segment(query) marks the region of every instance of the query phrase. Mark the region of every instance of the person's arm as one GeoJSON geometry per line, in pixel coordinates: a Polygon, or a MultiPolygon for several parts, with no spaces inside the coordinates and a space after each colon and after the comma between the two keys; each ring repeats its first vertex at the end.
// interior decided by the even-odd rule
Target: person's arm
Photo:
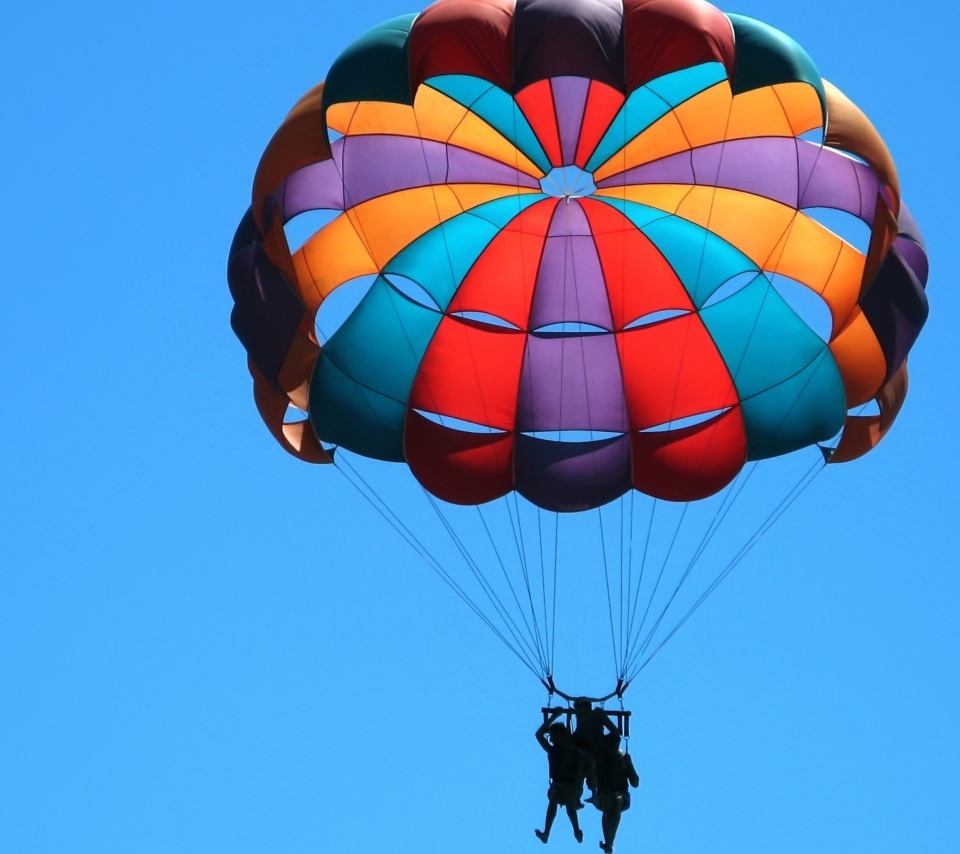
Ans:
{"type": "Polygon", "coordinates": [[[622,735],[621,730],[603,710],[599,709],[595,711],[601,716],[602,728],[611,733],[614,733],[618,735],[622,735]]]}
{"type": "Polygon", "coordinates": [[[544,751],[549,751],[550,745],[546,738],[549,727],[563,714],[562,710],[554,712],[552,716],[543,723],[538,729],[535,734],[536,739],[544,751]]]}
{"type": "Polygon", "coordinates": [[[625,768],[630,783],[633,788],[638,788],[640,784],[640,779],[638,774],[632,761],[632,757],[627,753],[624,758],[625,760],[625,768]]]}

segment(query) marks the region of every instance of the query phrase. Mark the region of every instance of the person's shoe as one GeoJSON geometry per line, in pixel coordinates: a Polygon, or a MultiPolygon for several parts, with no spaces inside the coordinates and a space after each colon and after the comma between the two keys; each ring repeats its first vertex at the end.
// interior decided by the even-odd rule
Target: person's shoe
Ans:
{"type": "Polygon", "coordinates": [[[604,842],[600,842],[599,847],[607,854],[612,854],[613,850],[612,844],[608,845],[604,842]]]}
{"type": "Polygon", "coordinates": [[[536,828],[535,833],[537,837],[542,843],[546,844],[548,841],[548,835],[542,831],[536,828]]]}
{"type": "Polygon", "coordinates": [[[583,833],[581,829],[575,829],[574,834],[575,838],[578,843],[582,843],[583,839],[583,833]]]}

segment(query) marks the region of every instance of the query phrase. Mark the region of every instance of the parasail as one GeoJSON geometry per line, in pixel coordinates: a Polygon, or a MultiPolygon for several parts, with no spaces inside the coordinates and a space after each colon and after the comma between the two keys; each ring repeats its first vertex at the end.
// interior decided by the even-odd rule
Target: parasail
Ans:
{"type": "Polygon", "coordinates": [[[619,513],[619,534],[601,531],[618,693],[743,555],[739,549],[677,613],[677,597],[756,463],[808,452],[821,466],[853,460],[872,449],[889,430],[907,395],[907,356],[927,317],[927,261],[921,234],[903,203],[892,157],[872,123],[841,91],[821,78],[812,59],[788,36],[757,20],[723,13],[701,0],[440,0],[421,13],[386,21],[349,46],[287,116],[265,150],[254,180],[252,202],[234,237],[228,267],[233,328],[246,349],[257,408],[280,445],[311,464],[362,458],[407,466],[489,605],[485,611],[353,467],[353,481],[550,689],[554,689],[551,620],[561,553],[556,531],[564,518],[619,513]],[[698,506],[712,497],[719,504],[670,580],[632,567],[649,516],[643,561],[657,508],[698,506]],[[517,550],[516,587],[498,596],[484,571],[507,569],[496,542],[486,568],[449,521],[458,507],[475,509],[486,535],[495,504],[504,506],[517,550]],[[325,211],[302,245],[291,245],[291,224],[325,211]],[[611,595],[608,547],[616,549],[620,575],[611,595]]]}

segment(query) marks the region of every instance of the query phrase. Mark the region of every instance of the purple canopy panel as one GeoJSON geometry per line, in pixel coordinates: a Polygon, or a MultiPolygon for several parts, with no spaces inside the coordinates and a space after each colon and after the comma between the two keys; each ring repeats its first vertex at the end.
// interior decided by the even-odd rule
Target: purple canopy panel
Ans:
{"type": "Polygon", "coordinates": [[[768,198],[795,208],[797,203],[797,158],[794,140],[779,138],[755,138],[713,144],[685,152],[681,152],[635,168],[601,182],[599,186],[604,187],[627,184],[671,183],[721,187],[750,193],[768,198]]]}
{"type": "Polygon", "coordinates": [[[890,379],[902,365],[926,320],[929,312],[927,297],[920,282],[895,248],[888,252],[874,280],[860,302],[860,306],[876,336],[887,362],[886,380],[890,379]]]}
{"type": "Polygon", "coordinates": [[[585,216],[579,202],[572,200],[568,203],[562,202],[557,206],[545,244],[535,287],[530,318],[530,329],[537,329],[557,323],[585,323],[612,331],[613,324],[608,295],[599,256],[585,216]]]}
{"type": "Polygon", "coordinates": [[[629,428],[626,401],[615,336],[611,333],[598,335],[543,337],[532,335],[528,336],[518,395],[516,429],[525,432],[568,430],[591,430],[607,432],[626,432],[629,428]]]}
{"type": "Polygon", "coordinates": [[[517,0],[514,14],[513,33],[513,91],[518,92],[528,85],[547,78],[573,76],[595,79],[623,92],[624,54],[623,48],[622,3],[618,0],[517,0]]]}
{"type": "Polygon", "coordinates": [[[563,164],[573,164],[590,83],[589,79],[578,77],[562,77],[553,79],[551,83],[560,136],[563,164]]]}
{"type": "Polygon", "coordinates": [[[593,442],[571,443],[555,442],[517,434],[515,449],[515,484],[518,492],[536,505],[555,512],[572,512],[600,507],[626,493],[630,487],[630,441],[628,435],[593,442]]]}
{"type": "Polygon", "coordinates": [[[690,151],[691,163],[695,178],[694,183],[704,186],[716,186],[719,178],[721,163],[724,151],[722,143],[718,145],[710,145],[690,151]]]}
{"type": "Polygon", "coordinates": [[[352,207],[372,198],[396,191],[446,182],[447,169],[446,147],[443,143],[411,137],[380,135],[344,137],[339,157],[344,188],[344,199],[347,207],[352,207]]]}
{"type": "Polygon", "coordinates": [[[267,256],[260,241],[264,238],[255,225],[252,214],[248,211],[235,238],[228,264],[228,282],[235,304],[231,316],[231,326],[260,372],[271,384],[275,384],[282,365],[304,313],[304,307],[282,273],[267,256]]]}
{"type": "Polygon", "coordinates": [[[901,202],[900,209],[897,220],[899,234],[910,239],[925,249],[925,243],[919,228],[912,214],[905,204],[901,202]]]}
{"type": "Polygon", "coordinates": [[[908,237],[900,236],[895,240],[893,248],[897,251],[914,274],[922,287],[926,287],[929,271],[929,263],[927,255],[922,246],[908,237]]]}
{"type": "Polygon", "coordinates": [[[801,195],[799,209],[821,207],[832,208],[850,213],[872,226],[879,189],[879,181],[871,168],[835,150],[802,140],[797,140],[801,195]]]}
{"type": "Polygon", "coordinates": [[[536,179],[512,167],[483,155],[454,146],[447,146],[448,168],[447,183],[472,183],[499,184],[539,189],[540,184],[536,179]]]}
{"type": "Polygon", "coordinates": [[[901,203],[900,211],[898,217],[898,231],[899,235],[894,245],[918,279],[922,287],[926,287],[929,274],[929,262],[923,237],[913,216],[905,204],[901,203]]]}
{"type": "Polygon", "coordinates": [[[712,144],[645,164],[599,182],[598,187],[663,183],[690,184],[721,187],[755,194],[797,209],[824,207],[845,211],[872,225],[879,185],[876,176],[869,167],[840,153],[803,140],[770,137],[738,140],[712,144]]]}
{"type": "MultiPolygon", "coordinates": [[[[716,184],[721,187],[743,191],[767,198],[793,208],[797,208],[798,198],[797,152],[795,139],[775,138],[753,138],[721,143],[712,147],[720,150],[720,164],[716,184]]],[[[695,169],[699,173],[695,153],[695,169]]]]}
{"type": "MultiPolygon", "coordinates": [[[[344,210],[343,184],[337,161],[329,159],[302,168],[289,175],[280,185],[275,194],[282,219],[285,224],[298,215],[310,210],[336,210],[340,211],[344,210]]],[[[342,141],[339,139],[334,145],[335,151],[342,141]]]]}
{"type": "Polygon", "coordinates": [[[537,180],[507,165],[480,154],[436,141],[389,135],[366,135],[339,139],[333,144],[333,158],[298,170],[284,181],[277,194],[285,221],[308,210],[331,209],[340,210],[392,192],[443,183],[484,183],[539,188],[537,180]]]}
{"type": "Polygon", "coordinates": [[[590,224],[581,205],[575,198],[564,204],[558,205],[551,220],[548,232],[548,237],[560,237],[569,235],[582,236],[592,236],[590,224]]]}
{"type": "Polygon", "coordinates": [[[696,184],[691,152],[685,151],[631,169],[627,171],[597,182],[597,188],[605,188],[628,185],[655,184],[696,184]]]}

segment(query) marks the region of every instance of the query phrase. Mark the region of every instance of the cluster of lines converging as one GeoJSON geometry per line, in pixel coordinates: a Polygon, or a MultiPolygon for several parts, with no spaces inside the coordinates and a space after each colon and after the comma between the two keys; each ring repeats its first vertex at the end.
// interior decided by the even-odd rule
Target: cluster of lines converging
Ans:
{"type": "Polygon", "coordinates": [[[563,685],[564,671],[555,669],[558,632],[566,649],[586,636],[608,634],[612,656],[609,686],[631,683],[826,467],[823,455],[818,449],[783,460],[749,464],[721,494],[702,502],[670,503],[633,491],[610,504],[584,514],[559,514],[533,505],[514,493],[483,506],[461,507],[442,503],[400,471],[392,478],[357,457],[337,451],[337,466],[346,478],[502,642],[539,679],[563,685]],[[558,621],[558,596],[564,618],[558,621]]]}

